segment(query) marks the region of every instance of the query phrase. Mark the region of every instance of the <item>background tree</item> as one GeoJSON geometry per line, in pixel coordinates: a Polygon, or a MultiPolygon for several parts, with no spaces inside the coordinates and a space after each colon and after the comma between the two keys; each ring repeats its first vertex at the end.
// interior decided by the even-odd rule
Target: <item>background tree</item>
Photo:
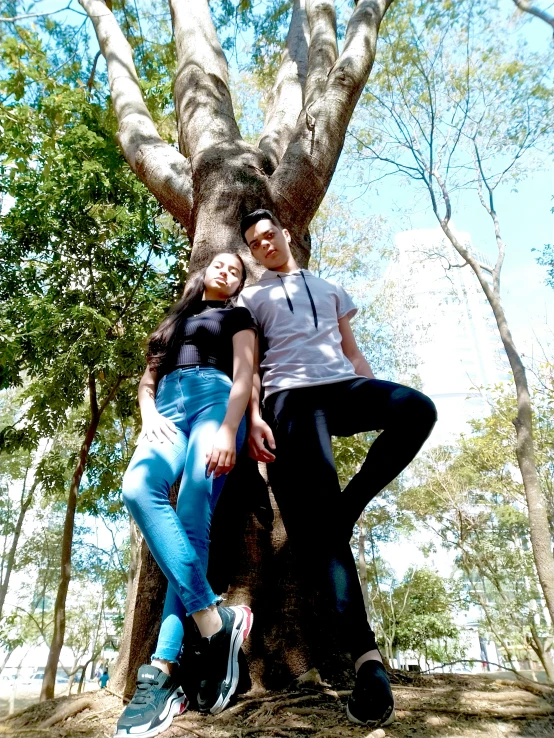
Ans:
{"type": "Polygon", "coordinates": [[[498,41],[498,24],[501,20],[492,7],[482,11],[473,1],[430,5],[411,0],[396,5],[383,34],[383,48],[378,75],[367,96],[368,115],[357,136],[360,154],[385,171],[415,183],[427,195],[439,225],[457,254],[454,265],[446,258],[447,265],[459,268],[467,264],[474,272],[494,314],[501,339],[514,376],[517,410],[513,421],[517,432],[517,458],[525,489],[534,561],[551,617],[554,622],[554,562],[545,496],[538,479],[534,454],[531,402],[524,364],[514,342],[501,301],[500,277],[506,251],[495,201],[500,185],[524,177],[534,163],[533,154],[551,145],[552,79],[551,61],[498,41]],[[453,225],[453,192],[472,189],[490,218],[492,238],[498,254],[491,269],[459,239],[453,225]]]}
{"type": "Polygon", "coordinates": [[[26,407],[15,428],[8,425],[1,434],[5,447],[24,443],[33,446],[62,432],[70,421],[81,439],[69,453],[72,472],[68,481],[62,473],[66,501],[59,584],[55,606],[51,649],[43,683],[42,698],[53,697],[56,671],[64,637],[66,599],[71,576],[72,540],[80,486],[102,416],[113,401],[122,413],[129,415],[134,387],[124,390],[124,383],[138,375],[143,365],[143,342],[147,331],[162,314],[173,291],[171,280],[166,286],[158,264],[160,255],[173,260],[175,273],[179,275],[181,263],[172,256],[178,248],[182,258],[187,254],[184,239],[164,225],[159,206],[128,170],[114,142],[114,120],[110,110],[92,101],[79,81],[80,61],[56,75],[56,51],[68,51],[62,40],[52,50],[40,34],[20,28],[2,41],[0,52],[6,74],[2,82],[4,100],[0,109],[0,121],[3,127],[1,189],[12,200],[1,221],[0,250],[4,267],[0,281],[1,321],[7,328],[2,349],[2,385],[14,386],[26,379],[26,407]]]}
{"type": "MultiPolygon", "coordinates": [[[[455,447],[433,449],[426,458],[415,463],[413,484],[400,495],[399,505],[413,516],[415,529],[422,524],[431,532],[434,546],[441,546],[453,552],[457,566],[463,575],[468,600],[481,610],[481,630],[495,641],[512,668],[516,666],[517,652],[534,652],[552,681],[554,674],[551,656],[552,630],[534,565],[530,542],[531,533],[528,518],[524,513],[525,493],[517,465],[516,450],[517,445],[516,432],[512,422],[515,401],[508,388],[496,390],[491,414],[487,419],[472,421],[472,435],[462,437],[455,447]]],[[[551,476],[553,431],[551,408],[544,402],[536,406],[534,420],[536,432],[538,472],[541,478],[547,479],[551,476]]],[[[549,517],[552,525],[552,495],[549,481],[549,517]]]]}

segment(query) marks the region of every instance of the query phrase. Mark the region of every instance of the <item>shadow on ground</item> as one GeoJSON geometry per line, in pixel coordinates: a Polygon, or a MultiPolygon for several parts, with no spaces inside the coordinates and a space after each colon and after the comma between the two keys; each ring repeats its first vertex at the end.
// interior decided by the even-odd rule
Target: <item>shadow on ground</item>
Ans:
{"type": "MultiPolygon", "coordinates": [[[[398,719],[393,725],[372,734],[368,728],[353,725],[346,719],[344,708],[350,691],[308,685],[280,693],[252,692],[240,697],[236,704],[218,716],[204,716],[191,711],[176,719],[170,729],[163,734],[164,738],[233,738],[285,736],[289,738],[368,738],[501,738],[554,738],[554,694],[551,688],[536,683],[492,680],[476,675],[458,675],[410,676],[400,673],[394,676],[394,689],[398,719]]],[[[92,692],[82,696],[61,698],[27,708],[0,723],[0,736],[24,736],[28,738],[106,738],[112,735],[123,704],[118,696],[104,692],[92,692]]]]}

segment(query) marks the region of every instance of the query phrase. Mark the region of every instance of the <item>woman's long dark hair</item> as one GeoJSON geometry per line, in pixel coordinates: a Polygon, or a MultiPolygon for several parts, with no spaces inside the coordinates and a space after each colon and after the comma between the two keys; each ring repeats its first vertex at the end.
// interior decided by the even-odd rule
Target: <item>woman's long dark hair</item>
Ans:
{"type": "Polygon", "coordinates": [[[182,297],[170,309],[167,315],[149,337],[146,357],[149,369],[156,369],[159,377],[163,374],[176,354],[179,348],[179,340],[185,320],[196,312],[200,307],[204,290],[204,281],[207,269],[216,258],[224,253],[232,253],[240,262],[242,270],[242,277],[236,292],[225,302],[225,306],[234,306],[237,298],[244,286],[247,275],[245,264],[239,253],[223,251],[214,255],[206,267],[194,274],[187,280],[182,297]]]}

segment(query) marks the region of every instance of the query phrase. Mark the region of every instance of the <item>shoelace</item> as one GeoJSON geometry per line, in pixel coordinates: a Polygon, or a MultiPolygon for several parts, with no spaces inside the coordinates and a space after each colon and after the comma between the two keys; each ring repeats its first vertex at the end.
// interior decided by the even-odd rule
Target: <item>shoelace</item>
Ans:
{"type": "Polygon", "coordinates": [[[145,704],[151,701],[154,697],[154,692],[153,687],[158,686],[157,683],[149,680],[137,680],[137,686],[131,702],[135,704],[145,704]]]}

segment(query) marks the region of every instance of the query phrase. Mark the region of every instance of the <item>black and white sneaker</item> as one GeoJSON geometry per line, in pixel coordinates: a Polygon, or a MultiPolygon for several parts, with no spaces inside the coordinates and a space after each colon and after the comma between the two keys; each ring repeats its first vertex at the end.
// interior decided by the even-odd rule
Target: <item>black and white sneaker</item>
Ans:
{"type": "Polygon", "coordinates": [[[199,711],[214,714],[221,712],[228,704],[237,689],[239,678],[239,667],[238,658],[240,647],[249,634],[252,626],[253,616],[249,607],[245,606],[224,607],[220,606],[218,610],[222,620],[222,627],[217,633],[207,638],[202,638],[199,647],[202,661],[201,666],[202,677],[199,685],[198,702],[199,711]]]}
{"type": "Polygon", "coordinates": [[[174,677],[166,675],[159,668],[149,665],[143,665],[138,669],[137,686],[133,697],[125,708],[117,724],[115,736],[119,737],[139,736],[143,738],[150,738],[157,735],[169,727],[175,715],[179,715],[186,710],[188,702],[183,690],[178,682],[174,677]]]}
{"type": "Polygon", "coordinates": [[[346,710],[349,720],[355,723],[373,728],[391,725],[395,721],[394,700],[386,671],[382,663],[375,660],[363,662],[357,673],[355,687],[348,701],[346,710]]]}

